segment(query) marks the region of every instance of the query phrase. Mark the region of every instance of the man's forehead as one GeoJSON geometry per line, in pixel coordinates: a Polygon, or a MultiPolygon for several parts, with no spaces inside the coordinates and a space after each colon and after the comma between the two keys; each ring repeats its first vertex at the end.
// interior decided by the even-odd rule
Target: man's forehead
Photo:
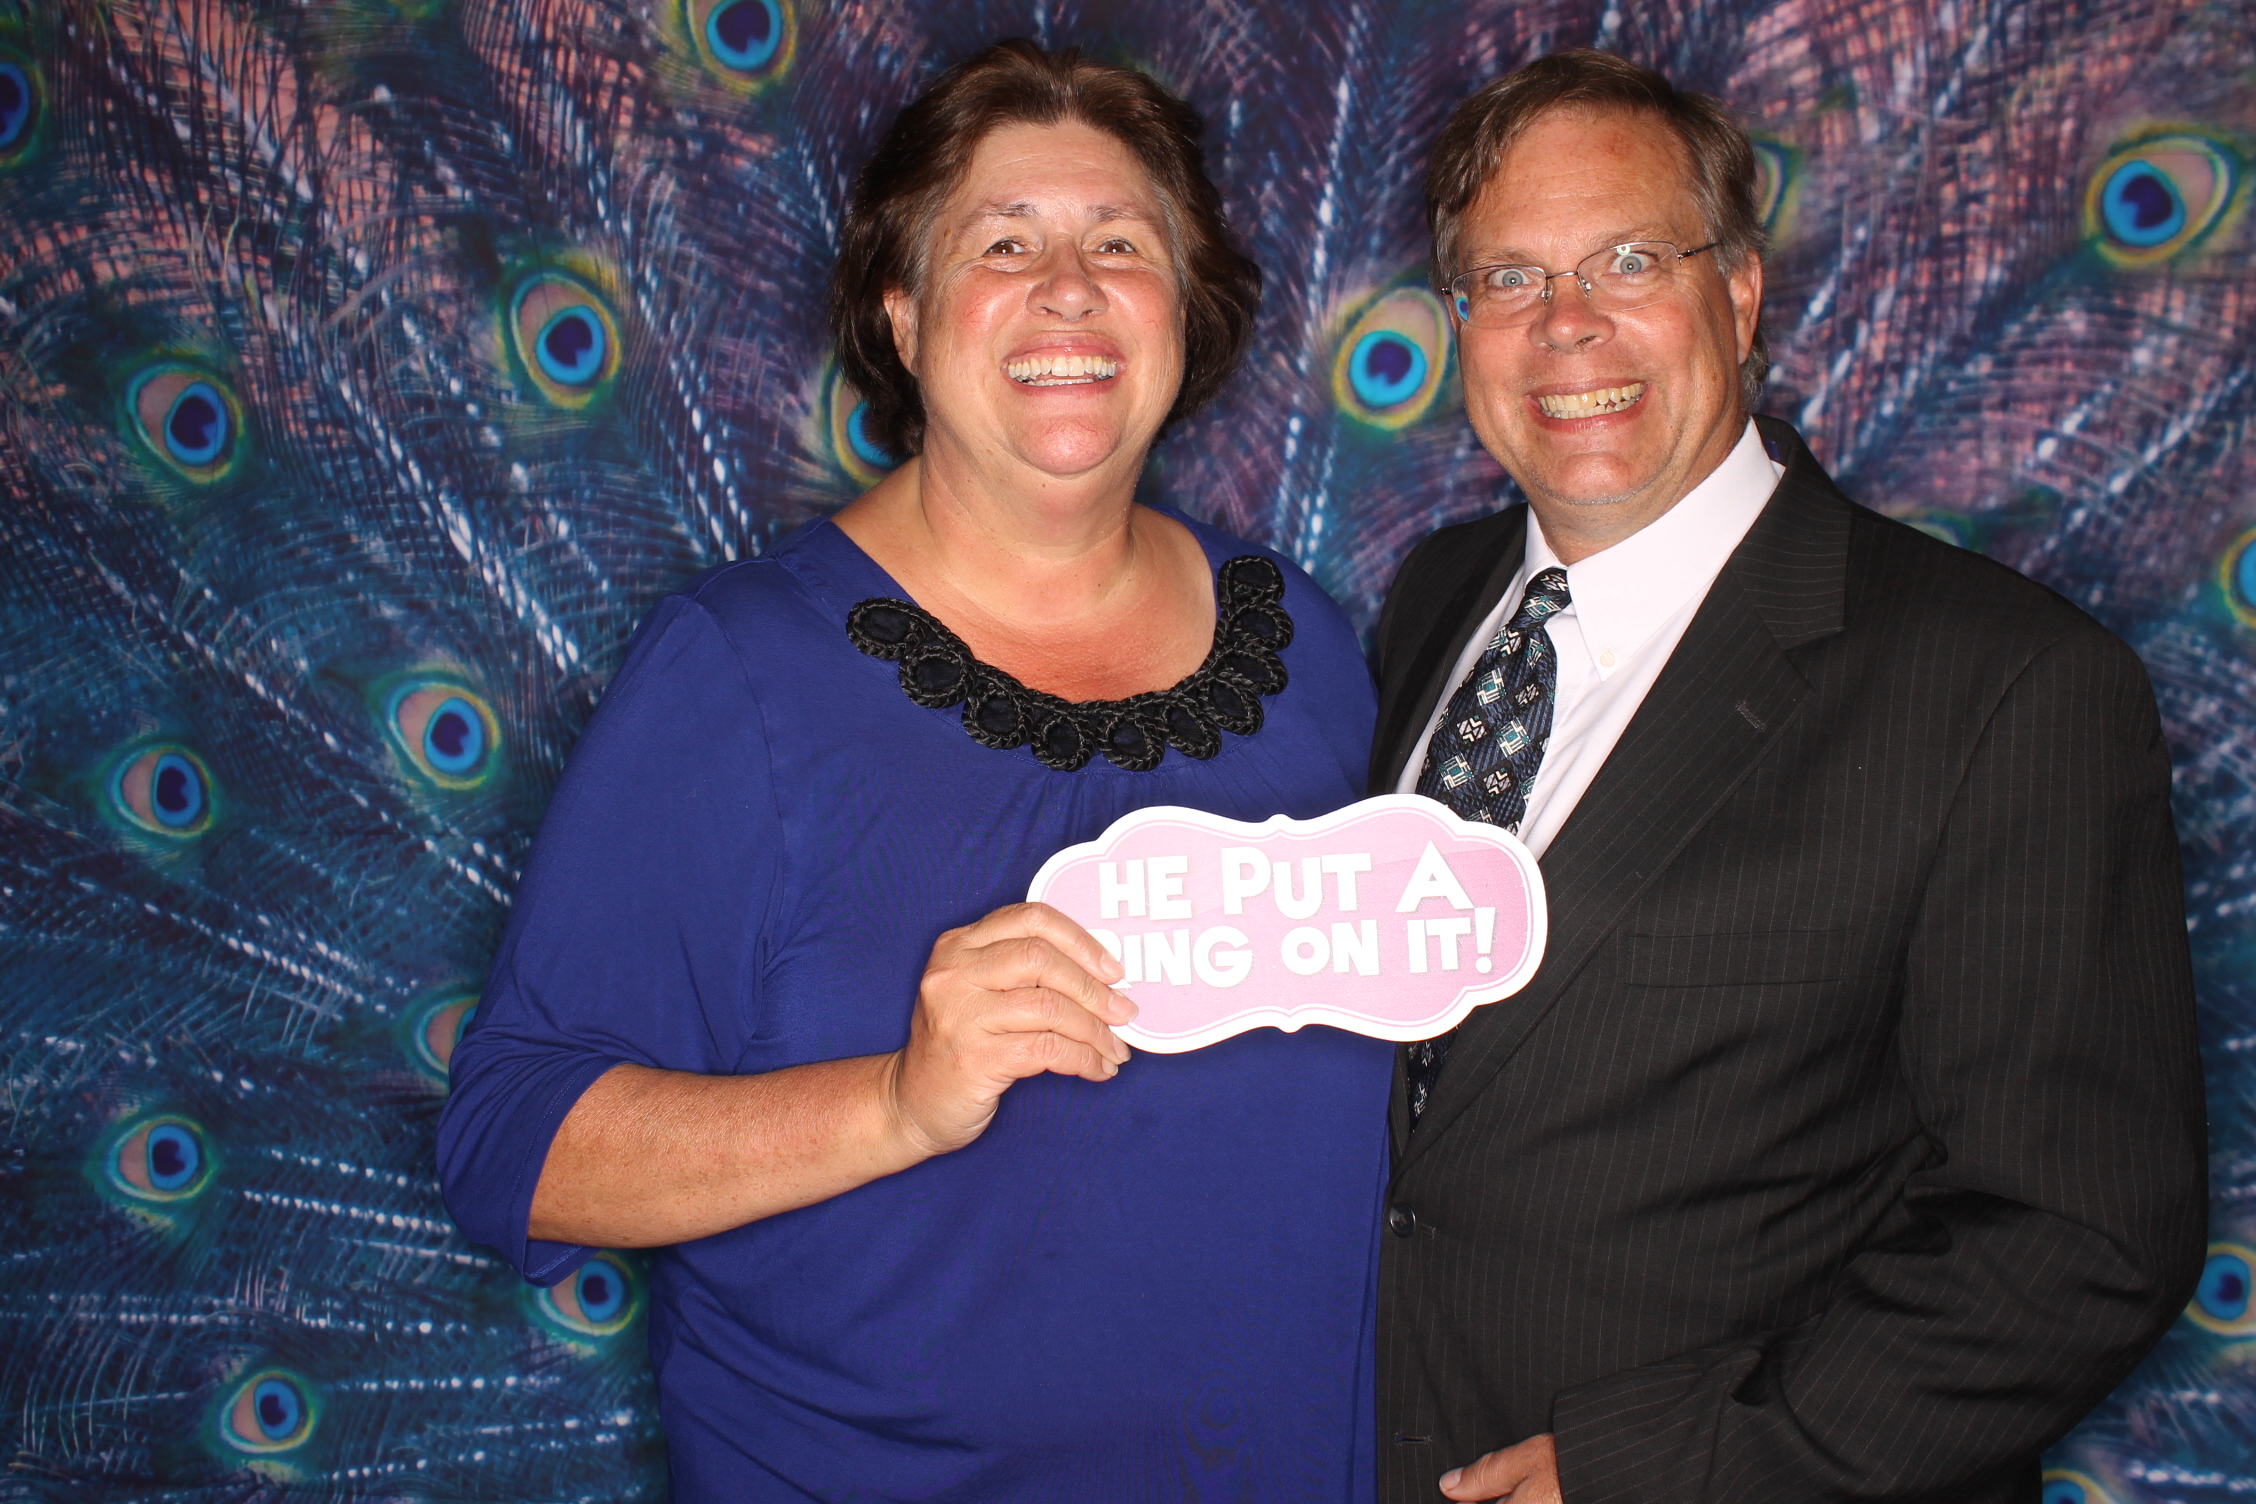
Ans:
{"type": "Polygon", "coordinates": [[[1674,132],[1659,118],[1639,112],[1560,108],[1536,117],[1503,154],[1463,219],[1464,250],[1481,261],[1514,259],[1535,252],[1534,239],[1555,253],[1564,238],[1586,251],[1635,240],[1673,240],[1698,231],[1702,220],[1694,194],[1689,156],[1674,132]]]}

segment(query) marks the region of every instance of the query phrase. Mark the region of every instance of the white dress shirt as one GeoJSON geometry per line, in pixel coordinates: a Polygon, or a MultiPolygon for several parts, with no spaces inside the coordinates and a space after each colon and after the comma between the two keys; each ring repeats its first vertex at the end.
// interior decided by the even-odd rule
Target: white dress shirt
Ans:
{"type": "MultiPolygon", "coordinates": [[[[1540,858],[1586,791],[1652,687],[1723,566],[1759,515],[1784,471],[1768,455],[1752,421],[1720,465],[1662,516],[1622,541],[1566,567],[1570,604],[1544,623],[1558,659],[1552,731],[1528,798],[1519,838],[1540,858]]],[[[1560,566],[1531,508],[1524,563],[1457,663],[1399,780],[1398,792],[1415,793],[1432,735],[1454,694],[1520,604],[1529,580],[1543,569],[1560,566]]]]}

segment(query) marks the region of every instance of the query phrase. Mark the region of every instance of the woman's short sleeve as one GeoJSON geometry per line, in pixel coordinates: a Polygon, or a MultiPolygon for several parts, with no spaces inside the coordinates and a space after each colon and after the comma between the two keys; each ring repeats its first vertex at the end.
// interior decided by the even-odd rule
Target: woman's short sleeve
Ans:
{"type": "Polygon", "coordinates": [[[664,602],[645,625],[573,754],[542,822],[502,945],[470,1026],[455,1051],[437,1149],[446,1202],[467,1237],[501,1251],[526,1278],[547,1285],[567,1275],[591,1250],[528,1239],[530,1201],[555,1132],[587,1086],[618,1062],[711,1074],[735,1071],[756,1008],[767,912],[783,858],[762,713],[729,640],[695,599],[677,595],[664,602]]]}

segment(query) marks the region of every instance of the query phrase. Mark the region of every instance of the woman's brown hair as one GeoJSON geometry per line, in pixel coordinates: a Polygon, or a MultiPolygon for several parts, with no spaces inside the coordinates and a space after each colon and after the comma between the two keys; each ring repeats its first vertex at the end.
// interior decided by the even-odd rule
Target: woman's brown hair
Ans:
{"type": "Polygon", "coordinates": [[[1211,399],[1238,364],[1251,335],[1260,295],[1260,270],[1231,244],[1218,192],[1205,173],[1199,140],[1204,124],[1192,108],[1142,72],[1091,62],[1074,49],[1051,53],[1024,39],[996,43],[947,72],[899,115],[850,192],[830,294],[830,321],[842,372],[867,403],[863,429],[873,441],[898,457],[921,451],[926,416],[918,384],[899,359],[883,300],[889,290],[920,291],[930,226],[960,182],[980,141],[1001,126],[1079,121],[1121,140],[1147,173],[1162,204],[1182,285],[1185,375],[1167,420],[1171,424],[1211,399]]]}

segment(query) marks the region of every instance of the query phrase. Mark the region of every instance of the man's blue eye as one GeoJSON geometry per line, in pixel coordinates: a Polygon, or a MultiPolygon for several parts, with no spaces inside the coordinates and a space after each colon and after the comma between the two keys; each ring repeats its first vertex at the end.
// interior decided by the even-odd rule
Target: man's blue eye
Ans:
{"type": "Polygon", "coordinates": [[[1617,274],[1628,276],[1638,275],[1649,270],[1652,264],[1649,258],[1639,252],[1620,256],[1616,261],[1614,268],[1617,274]]]}

